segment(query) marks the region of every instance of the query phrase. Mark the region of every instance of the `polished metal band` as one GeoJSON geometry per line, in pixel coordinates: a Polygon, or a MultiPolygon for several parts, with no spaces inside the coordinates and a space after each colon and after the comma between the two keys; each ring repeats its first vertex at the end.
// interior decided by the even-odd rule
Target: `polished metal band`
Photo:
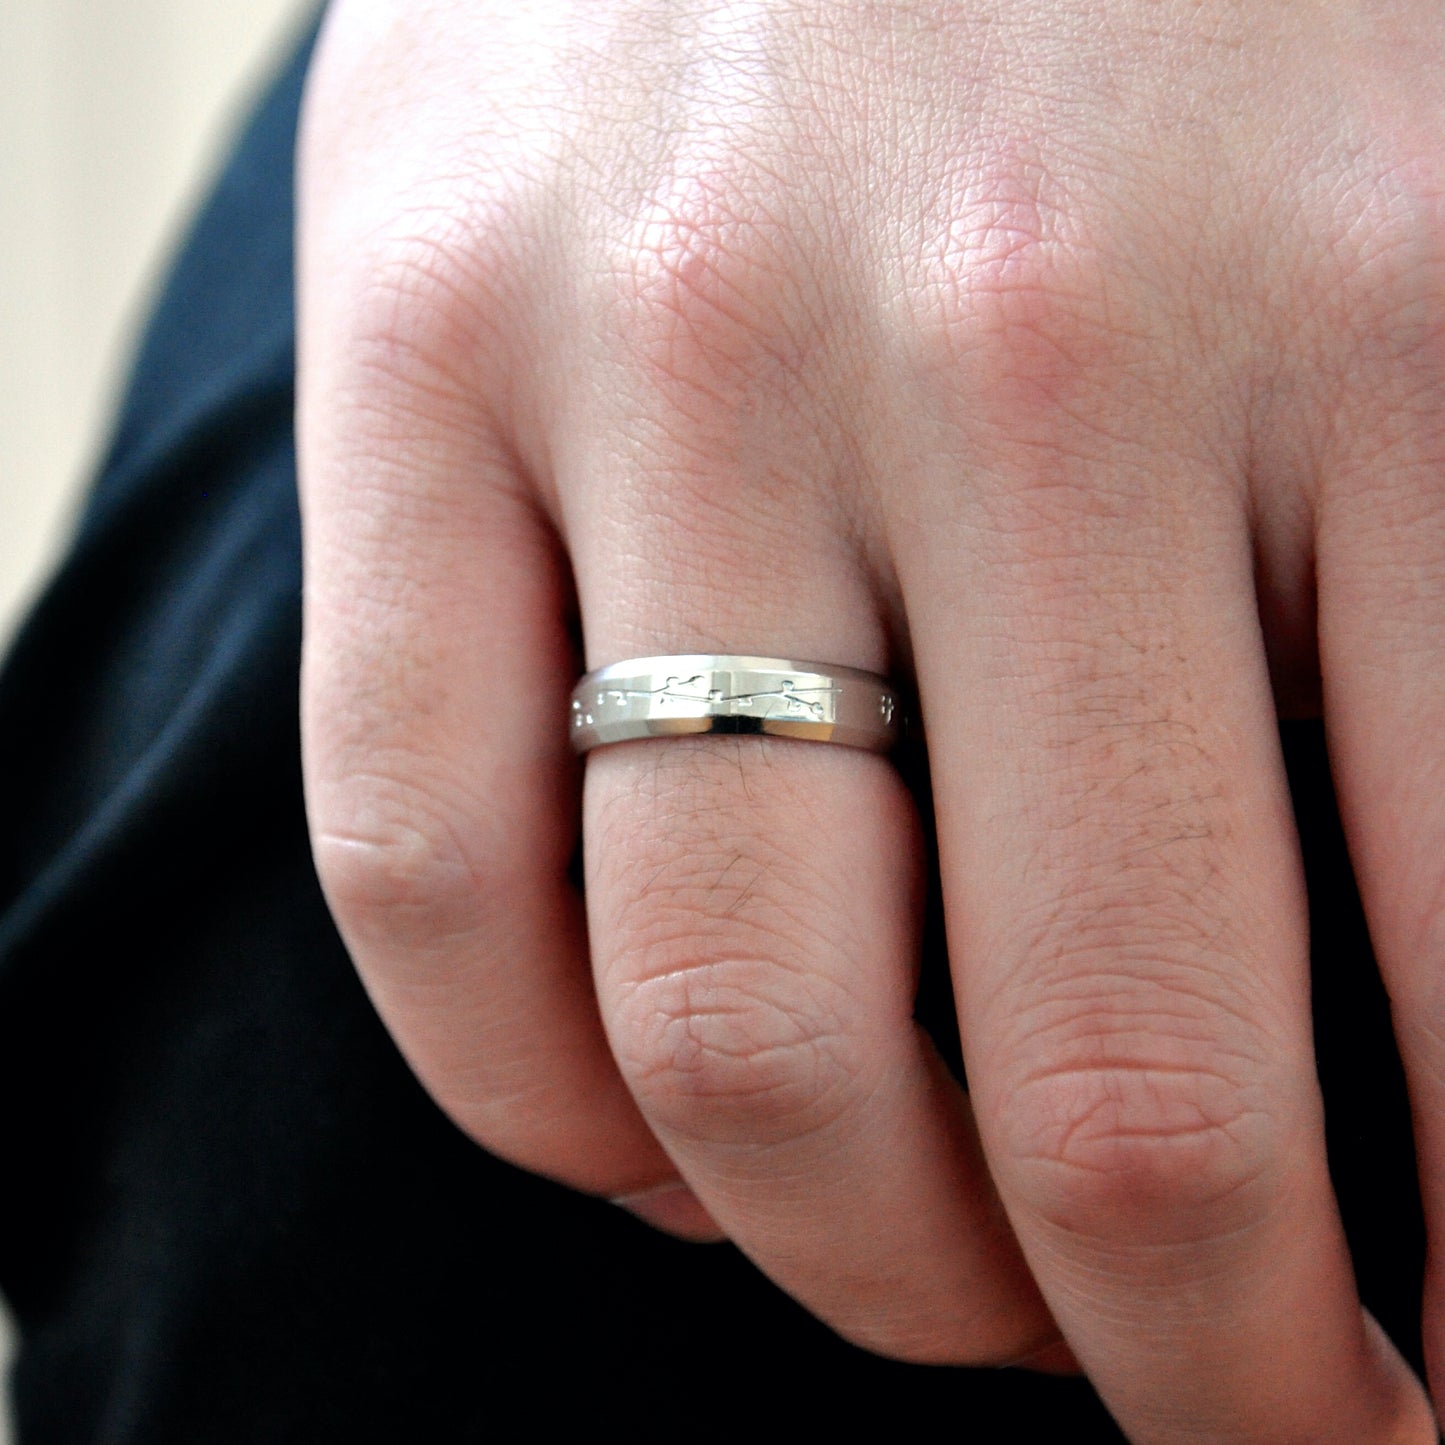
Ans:
{"type": "Polygon", "coordinates": [[[865,671],[828,664],[752,656],[699,654],[633,658],[588,674],[575,687],[571,703],[571,737],[579,754],[603,745],[637,739],[708,733],[762,734],[886,751],[897,742],[902,720],[898,695],[887,679],[865,671]]]}

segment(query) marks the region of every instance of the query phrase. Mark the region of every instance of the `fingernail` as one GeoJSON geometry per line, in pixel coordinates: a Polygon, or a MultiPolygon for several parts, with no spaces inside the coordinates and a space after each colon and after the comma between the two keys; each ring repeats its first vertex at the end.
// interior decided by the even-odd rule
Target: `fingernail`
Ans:
{"type": "Polygon", "coordinates": [[[726,1235],[689,1188],[679,1180],[611,1199],[612,1203],[632,1214],[654,1228],[689,1242],[712,1243],[725,1241],[726,1235]]]}

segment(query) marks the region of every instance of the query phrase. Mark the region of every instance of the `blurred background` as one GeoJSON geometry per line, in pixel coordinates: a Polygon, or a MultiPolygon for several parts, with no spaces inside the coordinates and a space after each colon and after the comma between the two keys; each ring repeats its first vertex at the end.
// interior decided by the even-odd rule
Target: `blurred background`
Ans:
{"type": "MultiPolygon", "coordinates": [[[[128,347],[168,253],[244,107],[285,44],[317,7],[310,0],[0,0],[0,646],[4,645],[58,550],[88,468],[101,445],[128,347]]],[[[0,1317],[0,1356],[8,1357],[8,1333],[0,1317]]],[[[8,1419],[0,1419],[0,1445],[9,1445],[8,1419]]]]}
{"type": "Polygon", "coordinates": [[[0,633],[6,635],[53,551],[79,484],[104,432],[121,363],[152,283],[232,125],[275,53],[314,6],[282,0],[0,0],[0,633]]]}

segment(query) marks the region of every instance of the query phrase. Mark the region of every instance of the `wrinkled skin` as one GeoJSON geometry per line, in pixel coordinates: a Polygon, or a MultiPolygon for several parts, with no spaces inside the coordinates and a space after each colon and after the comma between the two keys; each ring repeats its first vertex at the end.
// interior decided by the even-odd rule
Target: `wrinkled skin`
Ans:
{"type": "MultiPolygon", "coordinates": [[[[338,0],[311,83],[302,182],[302,460],[307,569],[305,744],[310,813],[321,880],[376,1006],[438,1104],[490,1150],[696,1238],[724,1232],[797,1299],[850,1339],[909,1360],[984,1363],[1071,1349],[1135,1442],[1432,1441],[1426,1396],[1360,1308],[1327,1174],[1309,1025],[1305,902],[1275,716],[1323,710],[1350,844],[1410,1077],[1431,1238],[1445,1236],[1445,23],[1439,0],[338,0]],[[686,650],[824,658],[916,684],[928,733],[952,971],[972,1094],[965,1100],[911,1020],[923,861],[914,803],[887,759],[844,748],[742,737],[626,743],[571,759],[565,701],[579,668],[686,650]],[[566,873],[582,828],[586,912],[566,873]]],[[[1426,1345],[1445,1401],[1445,1300],[1433,1269],[1426,1285],[1426,1345]]]]}

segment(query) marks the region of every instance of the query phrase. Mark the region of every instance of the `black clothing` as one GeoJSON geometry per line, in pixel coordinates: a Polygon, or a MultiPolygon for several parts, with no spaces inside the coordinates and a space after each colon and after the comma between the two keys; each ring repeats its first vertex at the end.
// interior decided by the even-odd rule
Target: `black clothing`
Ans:
{"type": "MultiPolygon", "coordinates": [[[[17,644],[0,684],[0,1114],[0,1275],[23,1334],[13,1381],[22,1445],[452,1441],[618,1425],[637,1438],[780,1438],[793,1427],[868,1430],[881,1418],[900,1440],[943,1410],[962,1441],[1120,1440],[1085,1384],[1009,1372],[926,1369],[887,1363],[837,1341],[726,1247],[684,1246],[610,1207],[501,1165],[461,1137],[415,1084],[367,1004],[325,910],[308,858],[297,754],[299,559],[292,429],[291,151],[304,55],[279,77],[195,227],[147,332],[111,448],[66,563],[17,644]]],[[[1318,727],[1286,730],[1314,898],[1319,1036],[1333,1159],[1366,1300],[1416,1362],[1422,1240],[1403,1090],[1332,803],[1318,727]]],[[[946,989],[924,989],[946,1034],[946,989]]]]}

